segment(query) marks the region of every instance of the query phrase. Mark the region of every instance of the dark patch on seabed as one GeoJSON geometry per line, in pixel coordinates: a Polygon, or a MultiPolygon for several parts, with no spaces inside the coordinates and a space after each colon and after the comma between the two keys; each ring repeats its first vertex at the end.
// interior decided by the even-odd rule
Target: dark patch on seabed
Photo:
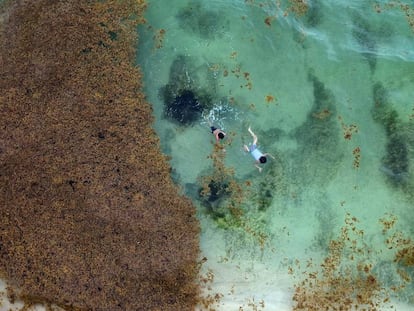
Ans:
{"type": "Polygon", "coordinates": [[[410,160],[413,156],[412,152],[413,146],[409,137],[412,133],[410,131],[412,127],[408,124],[404,124],[399,116],[397,111],[393,108],[390,102],[388,93],[380,81],[373,85],[373,92],[374,106],[372,110],[372,118],[384,128],[387,141],[386,144],[386,152],[382,159],[380,170],[383,172],[390,184],[397,187],[401,187],[412,196],[413,184],[409,171],[410,165],[410,160]]]}
{"type": "Polygon", "coordinates": [[[208,183],[208,188],[209,194],[205,196],[202,195],[202,188],[199,188],[198,193],[198,198],[202,205],[206,207],[206,212],[211,215],[213,219],[217,220],[225,217],[229,212],[228,208],[226,204],[226,200],[230,197],[231,193],[230,185],[230,181],[226,179],[222,179],[216,180],[212,178],[208,183]]]}
{"type": "Polygon", "coordinates": [[[323,15],[320,1],[318,0],[312,0],[314,1],[310,1],[309,6],[307,12],[305,16],[305,22],[306,26],[311,27],[317,27],[322,21],[323,15]]]}
{"type": "Polygon", "coordinates": [[[180,10],[176,17],[178,21],[181,28],[190,33],[193,33],[203,39],[214,39],[221,36],[221,35],[229,30],[230,21],[226,18],[226,14],[224,12],[211,10],[204,7],[202,1],[190,1],[188,5],[180,10]]]}
{"type": "Polygon", "coordinates": [[[366,18],[364,18],[360,13],[355,13],[353,17],[353,25],[352,34],[354,38],[360,46],[364,50],[365,51],[361,53],[366,60],[372,73],[375,71],[377,63],[376,52],[376,43],[374,39],[373,40],[374,35],[374,31],[368,22],[366,18]]]}
{"type": "Polygon", "coordinates": [[[337,224],[335,222],[337,215],[336,210],[332,208],[332,203],[329,199],[327,193],[321,191],[317,193],[312,193],[310,200],[312,200],[311,205],[315,210],[315,216],[319,223],[319,229],[315,237],[315,241],[311,247],[317,250],[325,250],[328,254],[329,244],[335,237],[337,224]]]}
{"type": "Polygon", "coordinates": [[[193,124],[200,119],[203,112],[213,108],[213,95],[207,89],[203,88],[194,62],[190,57],[179,55],[173,62],[170,69],[169,83],[160,89],[160,94],[164,102],[164,115],[170,120],[176,122],[181,125],[188,126],[193,124]]]}
{"type": "Polygon", "coordinates": [[[336,117],[336,112],[335,99],[333,94],[311,71],[309,74],[309,80],[312,84],[313,88],[314,101],[311,109],[307,116],[306,121],[292,133],[298,142],[298,148],[292,158],[294,159],[294,166],[292,174],[298,183],[306,185],[315,185],[322,186],[329,182],[335,175],[344,156],[344,153],[340,143],[340,129],[336,117]]]}

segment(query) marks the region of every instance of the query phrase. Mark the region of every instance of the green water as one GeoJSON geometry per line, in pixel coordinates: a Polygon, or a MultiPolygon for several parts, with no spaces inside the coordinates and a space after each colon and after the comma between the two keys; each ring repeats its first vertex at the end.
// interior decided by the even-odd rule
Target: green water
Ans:
{"type": "MultiPolygon", "coordinates": [[[[221,310],[292,310],[294,288],[304,277],[305,263],[312,259],[314,269],[318,271],[322,260],[328,256],[329,241],[340,236],[347,214],[359,220],[354,225],[365,234],[354,238],[363,250],[350,259],[350,253],[343,254],[342,268],[354,270],[359,262],[368,262],[373,266],[371,271],[385,289],[379,295],[384,299],[389,296],[391,303],[381,303],[380,310],[413,310],[414,293],[411,281],[402,281],[396,269],[402,269],[412,277],[413,267],[394,262],[397,247],[390,250],[385,238],[397,232],[406,238],[412,238],[414,178],[412,174],[414,142],[413,135],[414,36],[406,17],[411,9],[402,10],[400,5],[391,6],[385,1],[310,1],[307,13],[301,16],[292,9],[292,1],[162,1],[150,1],[146,16],[148,23],[140,28],[139,62],[144,74],[145,92],[154,109],[155,124],[164,152],[171,156],[173,177],[195,204],[202,227],[201,240],[202,257],[207,257],[202,273],[212,272],[215,278],[205,289],[205,296],[221,293],[215,308],[221,310]],[[200,180],[214,173],[209,155],[214,151],[214,139],[206,119],[227,132],[222,156],[226,167],[235,170],[228,177],[242,187],[243,199],[234,206],[244,215],[236,218],[228,209],[232,196],[218,194],[219,199],[199,196],[200,180]],[[194,91],[202,108],[195,121],[182,125],[165,112],[166,86],[170,96],[179,87],[194,91]],[[253,140],[247,130],[249,125],[257,135],[259,150],[273,154],[260,173],[254,166],[254,159],[241,148],[253,140]],[[395,217],[397,223],[384,234],[380,219],[395,217]],[[390,289],[398,284],[404,284],[406,289],[395,292],[390,289]]],[[[229,186],[225,183],[220,185],[225,194],[229,186]]]]}

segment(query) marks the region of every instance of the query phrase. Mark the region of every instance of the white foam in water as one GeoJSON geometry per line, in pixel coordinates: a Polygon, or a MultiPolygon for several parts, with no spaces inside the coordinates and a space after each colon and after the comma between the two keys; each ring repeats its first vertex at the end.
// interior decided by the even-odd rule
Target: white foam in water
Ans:
{"type": "MultiPolygon", "coordinates": [[[[363,242],[367,250],[364,259],[372,263],[380,282],[386,283],[395,276],[380,267],[389,265],[395,270],[394,253],[387,249],[380,219],[389,213],[396,216],[399,230],[409,238],[413,207],[403,192],[387,183],[387,175],[398,174],[389,169],[384,174],[383,163],[387,141],[384,128],[373,120],[373,84],[380,81],[389,92],[389,100],[404,122],[409,122],[408,114],[412,114],[413,64],[405,61],[413,58],[406,42],[412,42],[412,31],[399,8],[382,6],[382,13],[377,13],[373,5],[356,1],[309,1],[316,8],[314,20],[308,22],[305,17],[297,17],[288,7],[293,1],[220,1],[177,1],[167,7],[162,0],[149,1],[147,19],[153,28],[166,30],[162,48],[154,51],[151,32],[141,29],[139,50],[148,98],[154,107],[157,131],[172,157],[171,163],[177,173],[179,184],[196,183],[211,165],[206,158],[211,152],[213,139],[205,119],[233,134],[231,145],[226,145],[226,164],[233,168],[240,183],[253,183],[245,202],[246,225],[236,229],[222,229],[223,223],[214,221],[194,196],[202,226],[201,241],[202,256],[207,259],[202,268],[204,295],[213,299],[214,310],[292,310],[294,289],[302,280],[305,263],[311,260],[316,268],[327,257],[327,241],[339,238],[347,214],[357,218],[356,226],[364,231],[363,242]],[[156,91],[167,84],[171,63],[181,54],[191,57],[198,68],[212,68],[215,89],[208,80],[199,80],[199,87],[210,89],[217,98],[212,109],[205,112],[199,123],[189,127],[181,127],[163,118],[163,102],[156,91]],[[307,134],[313,127],[298,132],[307,120],[324,118],[335,111],[318,110],[310,113],[315,101],[313,84],[317,80],[325,88],[315,96],[326,105],[326,96],[336,112],[331,131],[322,135],[337,142],[327,150],[338,156],[338,161],[322,151],[315,155],[318,145],[301,138],[298,133],[307,134]],[[273,177],[266,176],[267,165],[261,175],[254,167],[252,158],[241,150],[242,144],[251,142],[248,125],[259,135],[259,149],[276,155],[281,164],[273,177]],[[269,182],[275,182],[271,189],[272,201],[265,212],[260,212],[254,197],[269,182]],[[200,14],[200,23],[183,29],[177,17],[182,10],[190,7],[193,15],[200,14]],[[218,19],[213,33],[201,35],[196,31],[211,11],[218,19]],[[256,232],[265,232],[267,236],[264,246],[260,247],[257,239],[244,231],[249,225],[256,232]],[[269,17],[270,26],[264,22],[269,17]],[[193,161],[187,161],[190,153],[193,161]]],[[[401,297],[391,294],[391,303],[381,303],[381,310],[413,310],[411,289],[407,289],[401,297]]],[[[344,257],[345,265],[356,265],[344,257]]]]}

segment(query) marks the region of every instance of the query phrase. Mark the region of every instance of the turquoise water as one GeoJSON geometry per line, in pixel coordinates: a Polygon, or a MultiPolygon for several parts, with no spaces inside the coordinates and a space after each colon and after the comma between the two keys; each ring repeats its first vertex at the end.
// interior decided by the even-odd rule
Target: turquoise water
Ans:
{"type": "MultiPolygon", "coordinates": [[[[379,310],[412,310],[414,306],[414,291],[411,280],[401,278],[401,271],[412,277],[414,272],[412,266],[394,260],[398,250],[412,244],[392,245],[385,240],[395,233],[406,239],[413,238],[413,204],[414,96],[414,34],[406,15],[414,12],[409,7],[404,11],[399,2],[392,5],[385,1],[310,1],[304,16],[293,8],[301,1],[192,1],[176,0],[171,2],[151,0],[146,14],[147,24],[140,27],[139,63],[144,74],[145,92],[154,110],[155,124],[164,152],[170,156],[174,179],[195,203],[201,224],[201,258],[205,257],[201,277],[210,278],[207,283],[202,282],[205,297],[217,297],[213,306],[216,310],[292,310],[298,307],[292,298],[296,288],[312,269],[324,283],[328,278],[320,264],[326,258],[332,258],[329,241],[338,240],[344,242],[336,275],[362,274],[357,265],[370,263],[370,272],[381,285],[377,299],[379,310]],[[254,166],[254,159],[243,151],[243,145],[252,142],[248,126],[257,134],[259,150],[272,154],[261,173],[254,166]],[[226,150],[214,147],[214,137],[210,132],[209,123],[226,131],[228,136],[219,144],[226,150]],[[216,156],[231,171],[216,175],[210,155],[216,156]],[[203,181],[210,182],[207,196],[199,196],[203,181]],[[384,230],[384,218],[397,220],[389,230],[384,230]],[[347,240],[348,232],[361,232],[347,240]],[[392,290],[403,283],[404,290],[392,290]],[[171,104],[170,110],[166,109],[166,102],[171,104]]],[[[316,290],[308,289],[308,293],[321,292],[315,285],[316,290]]],[[[320,305],[321,310],[330,306],[320,305]]]]}

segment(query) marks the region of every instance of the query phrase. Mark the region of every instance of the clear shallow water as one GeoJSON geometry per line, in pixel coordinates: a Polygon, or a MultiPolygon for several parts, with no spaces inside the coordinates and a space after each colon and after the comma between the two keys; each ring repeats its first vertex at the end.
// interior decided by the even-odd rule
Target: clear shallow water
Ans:
{"type": "Polygon", "coordinates": [[[386,243],[386,238],[397,232],[407,239],[413,236],[412,226],[414,210],[411,193],[413,189],[413,123],[414,46],[413,33],[403,11],[398,5],[391,7],[386,2],[356,1],[311,1],[306,15],[299,16],[292,5],[297,1],[176,1],[149,1],[146,25],[140,28],[139,63],[143,70],[146,94],[154,109],[155,125],[165,152],[170,155],[174,178],[196,204],[202,228],[201,239],[202,256],[208,259],[203,265],[203,276],[211,276],[205,287],[205,296],[219,294],[215,308],[221,310],[290,310],[297,306],[292,300],[296,286],[313,270],[330,286],[319,263],[332,256],[328,242],[333,239],[345,242],[337,275],[360,274],[358,263],[371,264],[370,272],[385,289],[380,294],[382,300],[389,296],[392,303],[381,303],[379,310],[411,310],[414,305],[414,293],[411,281],[402,282],[398,269],[412,276],[412,266],[394,262],[397,248],[386,243]],[[202,117],[189,124],[181,125],[164,115],[165,85],[188,88],[201,95],[199,101],[211,105],[202,112],[216,125],[227,131],[228,135],[224,143],[225,153],[215,150],[208,122],[202,117]],[[214,174],[212,160],[207,157],[213,153],[235,172],[224,176],[241,187],[242,199],[237,201],[235,189],[230,196],[200,198],[199,191],[204,177],[214,174]],[[274,155],[276,159],[264,164],[262,174],[256,170],[251,156],[243,152],[242,144],[252,142],[247,127],[251,126],[259,138],[259,148],[274,155]],[[391,219],[397,218],[396,224],[384,233],[384,218],[391,219]],[[404,282],[406,289],[393,292],[393,286],[404,282]],[[348,239],[344,235],[344,227],[346,232],[364,232],[348,239]],[[228,211],[234,207],[244,215],[240,216],[228,211]],[[358,251],[351,245],[360,245],[358,251]]]}

